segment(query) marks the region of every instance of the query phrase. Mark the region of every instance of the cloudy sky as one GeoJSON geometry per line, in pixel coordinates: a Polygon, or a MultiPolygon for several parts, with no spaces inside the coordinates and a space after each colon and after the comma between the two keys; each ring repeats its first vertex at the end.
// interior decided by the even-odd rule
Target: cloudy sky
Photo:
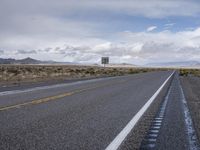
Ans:
{"type": "Polygon", "coordinates": [[[102,56],[109,56],[112,63],[123,63],[144,64],[152,62],[157,62],[195,60],[200,60],[200,0],[0,0],[0,57],[5,58],[10,57],[20,59],[18,58],[32,57],[36,59],[86,63],[99,63],[102,56]]]}

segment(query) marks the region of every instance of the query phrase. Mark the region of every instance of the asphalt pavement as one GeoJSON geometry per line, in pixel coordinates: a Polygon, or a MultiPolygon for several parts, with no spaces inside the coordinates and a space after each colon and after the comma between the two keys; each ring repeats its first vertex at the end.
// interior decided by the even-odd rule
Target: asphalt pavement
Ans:
{"type": "Polygon", "coordinates": [[[165,98],[160,108],[160,109],[152,122],[152,124],[142,143],[141,144],[141,150],[194,150],[198,150],[200,149],[199,145],[199,141],[198,141],[196,132],[194,128],[193,123],[188,105],[186,101],[185,95],[183,91],[180,83],[178,74],[176,73],[172,81],[171,85],[165,98]]]}
{"type": "Polygon", "coordinates": [[[12,91],[4,91],[0,92],[0,149],[5,150],[27,149],[32,150],[56,149],[61,150],[66,149],[73,150],[86,149],[88,150],[105,149],[142,107],[147,102],[163,83],[172,73],[172,71],[164,71],[162,72],[152,72],[125,76],[88,80],[71,83],[67,83],[52,85],[46,85],[43,87],[34,87],[26,89],[16,89],[12,91]]]}

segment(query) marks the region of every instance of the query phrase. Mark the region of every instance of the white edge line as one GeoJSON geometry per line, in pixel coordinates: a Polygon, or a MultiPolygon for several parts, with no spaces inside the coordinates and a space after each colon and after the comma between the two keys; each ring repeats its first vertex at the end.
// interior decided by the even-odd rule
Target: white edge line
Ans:
{"type": "Polygon", "coordinates": [[[154,94],[145,104],[131,120],[115,138],[106,148],[105,150],[117,150],[121,144],[130,132],[134,127],[139,120],[155,99],[163,88],[168,81],[174,73],[175,71],[165,80],[165,81],[161,86],[154,94]]]}

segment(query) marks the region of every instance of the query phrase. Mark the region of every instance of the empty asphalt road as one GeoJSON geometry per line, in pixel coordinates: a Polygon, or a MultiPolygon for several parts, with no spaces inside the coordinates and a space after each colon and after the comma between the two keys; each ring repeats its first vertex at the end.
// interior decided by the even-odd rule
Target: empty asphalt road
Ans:
{"type": "Polygon", "coordinates": [[[60,84],[41,87],[37,87],[26,89],[20,89],[12,91],[8,91],[0,92],[0,149],[3,150],[35,150],[56,149],[61,150],[68,149],[72,150],[85,149],[89,150],[104,149],[108,146],[152,96],[168,78],[172,73],[172,71],[165,71],[161,72],[153,72],[126,76],[105,78],[65,84],[60,84]]]}

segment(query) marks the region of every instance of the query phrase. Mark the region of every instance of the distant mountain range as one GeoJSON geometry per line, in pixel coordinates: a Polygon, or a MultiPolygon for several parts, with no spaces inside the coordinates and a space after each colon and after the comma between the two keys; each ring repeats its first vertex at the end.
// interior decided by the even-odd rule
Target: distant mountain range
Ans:
{"type": "MultiPolygon", "coordinates": [[[[64,62],[48,61],[43,61],[35,59],[28,57],[23,59],[4,58],[0,58],[0,64],[52,64],[75,65],[83,65],[83,64],[68,62],[64,62]]],[[[200,62],[196,61],[180,61],[178,62],[163,62],[149,63],[143,66],[150,67],[200,67],[200,62]]],[[[133,67],[137,65],[123,63],[121,64],[110,64],[106,66],[113,67],[133,67]]],[[[96,65],[98,65],[97,63],[96,65]]]]}
{"type": "Polygon", "coordinates": [[[9,59],[0,58],[0,64],[71,64],[73,63],[67,62],[63,62],[49,61],[42,61],[38,60],[28,57],[23,59],[19,59],[7,58],[9,59]]]}
{"type": "Polygon", "coordinates": [[[159,67],[200,67],[200,62],[196,61],[180,61],[178,62],[162,62],[152,63],[146,64],[146,66],[159,67]]]}

